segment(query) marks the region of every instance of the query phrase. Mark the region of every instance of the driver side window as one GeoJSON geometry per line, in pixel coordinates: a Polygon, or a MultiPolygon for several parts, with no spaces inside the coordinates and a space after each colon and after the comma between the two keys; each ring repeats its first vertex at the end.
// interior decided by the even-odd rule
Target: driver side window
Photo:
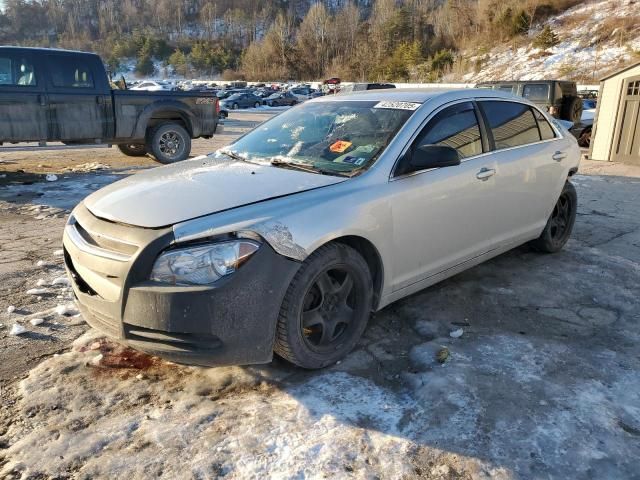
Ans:
{"type": "Polygon", "coordinates": [[[441,145],[451,147],[458,151],[460,158],[466,158],[483,153],[482,140],[479,124],[473,104],[469,101],[448,107],[441,111],[427,124],[415,143],[415,148],[424,145],[441,145]]]}

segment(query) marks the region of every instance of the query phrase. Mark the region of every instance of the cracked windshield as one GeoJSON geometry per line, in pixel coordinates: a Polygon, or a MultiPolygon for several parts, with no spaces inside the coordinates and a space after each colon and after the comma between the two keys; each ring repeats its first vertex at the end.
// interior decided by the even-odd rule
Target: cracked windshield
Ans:
{"type": "Polygon", "coordinates": [[[371,166],[419,104],[367,101],[309,103],[281,114],[245,136],[225,150],[245,160],[260,163],[268,163],[286,168],[297,168],[325,174],[350,176],[371,166]]]}

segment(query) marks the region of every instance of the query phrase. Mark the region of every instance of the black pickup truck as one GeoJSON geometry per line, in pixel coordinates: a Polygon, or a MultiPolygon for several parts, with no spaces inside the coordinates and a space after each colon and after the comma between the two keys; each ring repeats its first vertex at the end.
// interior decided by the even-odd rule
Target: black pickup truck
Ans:
{"type": "Polygon", "coordinates": [[[41,48],[0,47],[0,144],[26,142],[47,142],[60,141],[68,145],[97,144],[115,144],[126,155],[140,156],[150,153],[160,162],[169,163],[185,159],[190,153],[191,139],[201,137],[210,138],[216,130],[218,123],[218,98],[211,92],[150,92],[112,89],[104,65],[99,56],[91,53],[41,48]]]}

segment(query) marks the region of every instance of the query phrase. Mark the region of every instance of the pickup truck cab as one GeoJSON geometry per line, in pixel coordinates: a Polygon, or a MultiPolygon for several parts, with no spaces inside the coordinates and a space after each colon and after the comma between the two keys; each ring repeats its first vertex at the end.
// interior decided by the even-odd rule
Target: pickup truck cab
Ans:
{"type": "Polygon", "coordinates": [[[103,62],[98,55],[84,52],[37,48],[0,47],[0,144],[6,143],[59,141],[69,144],[115,144],[126,155],[138,156],[150,153],[161,163],[170,163],[188,158],[192,138],[211,137],[216,130],[218,122],[218,99],[213,93],[195,92],[112,90],[103,62]]]}

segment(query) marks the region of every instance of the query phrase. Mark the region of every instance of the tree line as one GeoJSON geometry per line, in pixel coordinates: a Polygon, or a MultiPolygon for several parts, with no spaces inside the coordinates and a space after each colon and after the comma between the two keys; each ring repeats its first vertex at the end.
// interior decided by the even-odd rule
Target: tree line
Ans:
{"type": "MultiPolygon", "coordinates": [[[[535,23],[577,4],[578,0],[169,0],[6,0],[0,16],[0,43],[78,49],[98,52],[113,71],[118,70],[125,61],[135,59],[135,72],[145,77],[157,74],[156,68],[159,63],[186,77],[218,77],[257,80],[319,79],[335,76],[354,81],[434,81],[455,69],[471,68],[456,52],[469,47],[482,48],[526,35],[535,23]]],[[[554,32],[545,32],[546,45],[554,32]]]]}

